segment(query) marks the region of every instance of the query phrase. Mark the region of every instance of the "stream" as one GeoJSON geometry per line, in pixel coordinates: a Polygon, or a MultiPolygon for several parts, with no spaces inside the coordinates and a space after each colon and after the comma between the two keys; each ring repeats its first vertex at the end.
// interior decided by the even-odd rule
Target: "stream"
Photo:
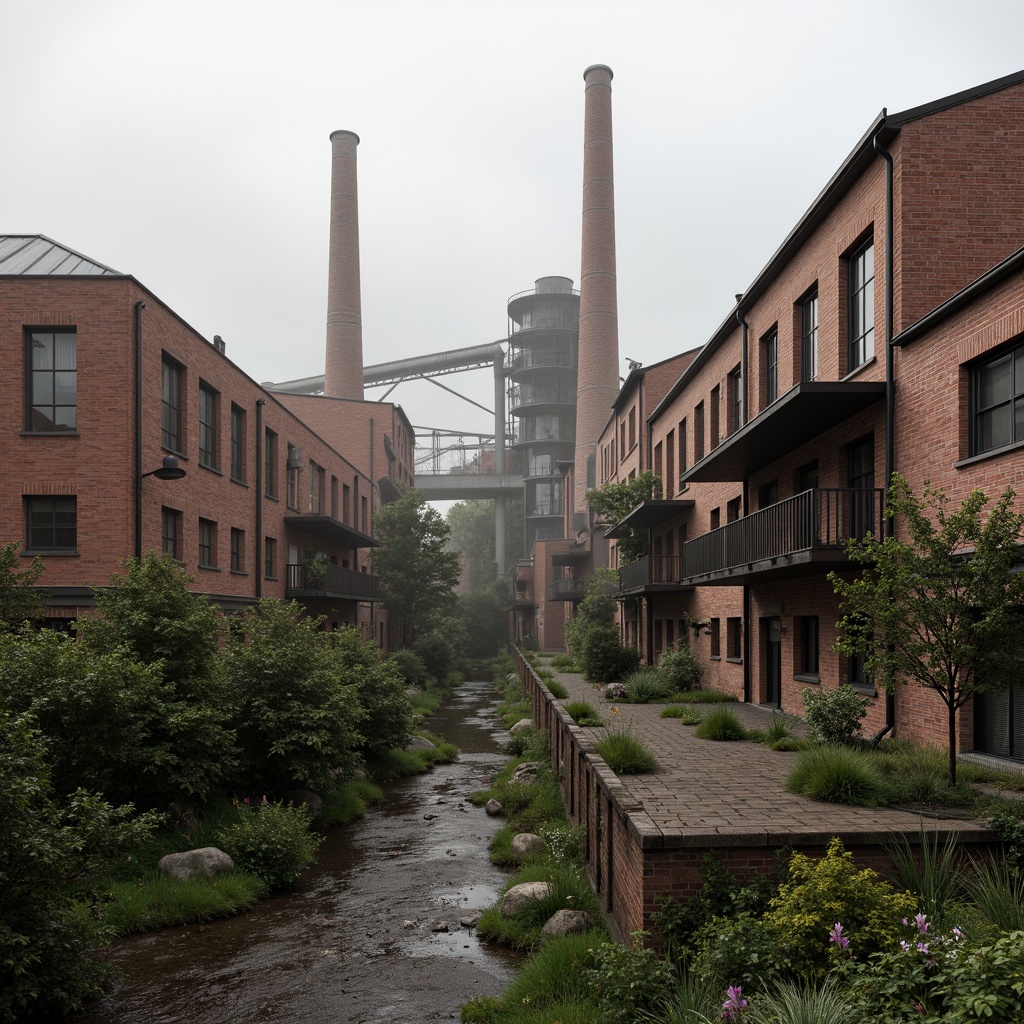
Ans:
{"type": "Polygon", "coordinates": [[[111,995],[74,1019],[79,1024],[223,1024],[227,1022],[388,1022],[394,1024],[459,1019],[459,1005],[474,996],[500,994],[521,961],[511,953],[485,945],[459,920],[495,902],[505,878],[488,860],[488,842],[502,824],[468,802],[470,792],[484,788],[506,759],[500,748],[507,735],[495,722],[496,690],[488,681],[463,683],[428,722],[429,727],[460,748],[458,762],[385,785],[385,799],[358,822],[329,830],[316,865],[305,874],[298,888],[267,899],[247,914],[202,925],[179,927],[122,940],[110,952],[124,976],[111,995]],[[449,931],[433,930],[444,922],[449,931]]]}

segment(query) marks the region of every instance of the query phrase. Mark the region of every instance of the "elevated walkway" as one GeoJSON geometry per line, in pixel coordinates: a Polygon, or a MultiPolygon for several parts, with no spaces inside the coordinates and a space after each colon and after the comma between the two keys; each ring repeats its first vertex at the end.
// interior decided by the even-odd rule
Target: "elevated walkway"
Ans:
{"type": "Polygon", "coordinates": [[[515,474],[429,473],[417,473],[414,478],[414,486],[422,491],[428,500],[463,500],[509,498],[523,497],[523,477],[515,474]]]}

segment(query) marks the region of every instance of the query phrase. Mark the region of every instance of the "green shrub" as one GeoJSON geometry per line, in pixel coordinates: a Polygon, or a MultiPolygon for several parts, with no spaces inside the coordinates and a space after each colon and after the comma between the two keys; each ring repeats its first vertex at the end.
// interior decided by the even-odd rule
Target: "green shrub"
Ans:
{"type": "Polygon", "coordinates": [[[617,731],[609,734],[595,745],[596,751],[616,774],[649,774],[657,771],[658,767],[656,759],[648,748],[628,731],[617,731]]]}
{"type": "Polygon", "coordinates": [[[1002,842],[1005,860],[1014,870],[1024,873],[1024,814],[1019,806],[1008,809],[1001,810],[992,816],[989,823],[991,828],[996,832],[1002,842]]]}
{"type": "Polygon", "coordinates": [[[617,681],[639,667],[640,655],[636,648],[621,644],[618,627],[611,625],[600,625],[592,628],[587,631],[580,660],[584,675],[590,680],[608,683],[617,681]]]}
{"type": "Polygon", "coordinates": [[[575,1003],[593,1009],[595,1005],[587,970],[593,948],[607,938],[605,931],[595,929],[585,933],[558,938],[545,943],[529,960],[514,978],[501,997],[501,1002],[506,1006],[524,1005],[536,1010],[562,1003],[575,1003]]]}
{"type": "Polygon", "coordinates": [[[720,741],[729,741],[742,740],[746,738],[746,733],[735,713],[732,709],[724,707],[716,707],[707,713],[695,731],[695,735],[699,738],[720,741]]]}
{"type": "Polygon", "coordinates": [[[586,700],[576,700],[564,704],[565,710],[577,725],[584,727],[603,727],[604,722],[600,715],[586,700]]]}
{"type": "Polygon", "coordinates": [[[830,960],[830,931],[840,921],[845,936],[849,939],[849,952],[859,959],[895,945],[899,939],[901,921],[916,914],[916,899],[909,894],[897,892],[871,869],[857,869],[852,856],[837,838],[830,841],[824,858],[810,858],[797,852],[791,856],[787,881],[782,884],[764,919],[798,972],[808,977],[816,976],[825,970],[830,960]]]}
{"type": "Polygon", "coordinates": [[[886,783],[871,756],[865,752],[842,746],[823,746],[809,749],[801,753],[787,780],[787,787],[790,791],[818,801],[868,806],[882,802],[886,794],[886,783]]]}
{"type": "Polygon", "coordinates": [[[362,817],[365,813],[369,805],[379,802],[383,797],[383,791],[371,782],[363,779],[354,779],[339,787],[331,787],[322,794],[323,806],[317,822],[322,826],[333,826],[347,823],[362,817]]]}
{"type": "Polygon", "coordinates": [[[686,725],[698,725],[701,721],[701,714],[692,708],[686,707],[679,705],[671,705],[662,710],[659,717],[669,719],[677,719],[686,725]]]}
{"type": "Polygon", "coordinates": [[[427,686],[431,678],[426,665],[422,658],[409,649],[401,649],[390,654],[387,660],[400,674],[407,686],[423,689],[427,686]]]}
{"type": "Polygon", "coordinates": [[[686,644],[680,644],[663,652],[659,661],[659,666],[671,690],[680,692],[684,692],[699,688],[704,669],[686,644]]]}
{"type": "Polygon", "coordinates": [[[261,879],[274,889],[294,884],[305,869],[315,861],[317,850],[324,837],[310,831],[310,811],[304,806],[288,806],[278,803],[268,803],[252,809],[239,805],[238,820],[221,828],[217,836],[221,847],[237,864],[261,879]]]}
{"type": "Polygon", "coordinates": [[[452,642],[440,630],[434,629],[417,637],[411,648],[413,652],[425,664],[428,675],[439,684],[444,684],[449,674],[455,666],[457,652],[452,642]]]}
{"type": "Polygon", "coordinates": [[[603,943],[592,951],[590,965],[584,974],[602,1014],[602,1021],[634,1021],[639,1013],[657,1011],[670,997],[675,986],[676,975],[672,964],[644,945],[647,933],[638,931],[632,934],[632,944],[628,946],[610,942],[603,943]]]}
{"type": "Polygon", "coordinates": [[[626,699],[635,704],[644,704],[665,699],[669,693],[669,688],[661,672],[658,668],[648,666],[634,671],[625,676],[622,682],[626,689],[626,699]]]}
{"type": "Polygon", "coordinates": [[[868,698],[861,695],[850,685],[844,684],[833,690],[810,687],[804,689],[802,699],[812,734],[819,742],[833,744],[849,744],[859,734],[861,722],[865,715],[870,702],[868,698]]]}
{"type": "Polygon", "coordinates": [[[550,663],[553,668],[560,671],[569,672],[577,672],[576,664],[572,656],[568,654],[558,654],[553,657],[550,663]]]}
{"type": "Polygon", "coordinates": [[[545,680],[545,685],[554,698],[560,700],[565,699],[568,695],[568,691],[564,684],[552,677],[545,680]]]}
{"type": "Polygon", "coordinates": [[[691,970],[700,978],[722,990],[729,985],[740,985],[746,990],[766,987],[786,974],[790,967],[789,956],[772,929],[760,918],[747,912],[739,912],[732,916],[713,918],[694,935],[692,942],[693,955],[689,962],[691,970]]]}

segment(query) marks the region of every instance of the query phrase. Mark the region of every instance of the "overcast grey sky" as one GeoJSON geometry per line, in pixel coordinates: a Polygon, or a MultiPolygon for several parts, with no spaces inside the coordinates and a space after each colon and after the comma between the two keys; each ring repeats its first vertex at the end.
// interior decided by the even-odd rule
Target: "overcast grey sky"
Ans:
{"type": "MultiPolygon", "coordinates": [[[[291,0],[0,0],[0,233],[44,233],[139,280],[205,336],[223,335],[231,358],[258,381],[323,373],[331,130],[348,128],[358,134],[364,357],[367,364],[505,338],[507,298],[550,273],[579,279],[584,68],[596,62],[612,66],[621,355],[650,363],[705,341],[878,113],[904,109],[1024,68],[1024,4],[1017,0],[847,2],[632,0],[291,0]]],[[[422,383],[393,393],[416,423],[487,431],[488,417],[422,383]]],[[[447,379],[490,405],[492,386],[486,373],[447,379]]]]}

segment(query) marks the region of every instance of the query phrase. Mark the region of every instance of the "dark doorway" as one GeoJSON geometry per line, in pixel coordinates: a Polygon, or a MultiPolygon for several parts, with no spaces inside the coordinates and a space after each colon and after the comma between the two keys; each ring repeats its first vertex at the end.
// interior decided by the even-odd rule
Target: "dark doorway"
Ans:
{"type": "Polygon", "coordinates": [[[765,696],[764,703],[777,708],[781,707],[781,648],[782,628],[781,619],[777,617],[762,619],[762,634],[765,639],[766,658],[765,663],[765,696]]]}
{"type": "Polygon", "coordinates": [[[1024,762],[1024,686],[1015,685],[1004,691],[979,694],[974,700],[975,746],[976,751],[1024,762]]]}

